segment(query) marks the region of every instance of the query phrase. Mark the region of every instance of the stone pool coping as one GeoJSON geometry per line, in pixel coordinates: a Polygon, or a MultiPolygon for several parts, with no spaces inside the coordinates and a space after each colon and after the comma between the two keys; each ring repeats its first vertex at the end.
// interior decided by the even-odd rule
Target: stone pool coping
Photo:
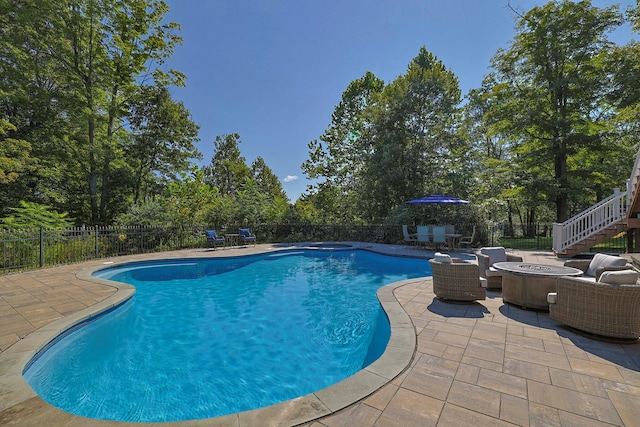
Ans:
{"type": "MultiPolygon", "coordinates": [[[[177,426],[185,425],[230,426],[251,426],[272,425],[293,426],[311,421],[337,412],[369,396],[390,382],[409,367],[415,355],[417,340],[413,323],[393,293],[397,288],[425,279],[409,279],[384,286],[377,291],[377,296],[390,322],[391,336],[385,351],[379,359],[355,374],[335,384],[304,396],[262,408],[207,419],[170,423],[177,426]]],[[[0,411],[10,410],[23,411],[22,404],[35,398],[35,405],[29,405],[32,409],[21,415],[21,420],[35,424],[47,423],[52,417],[65,419],[65,423],[83,425],[89,422],[93,425],[116,426],[134,424],[140,426],[164,423],[132,423],[89,419],[64,412],[44,402],[23,378],[22,373],[32,358],[64,332],[125,302],[135,294],[135,287],[91,276],[94,271],[116,264],[111,261],[89,268],[83,268],[75,275],[79,279],[117,289],[115,293],[106,299],[87,308],[47,324],[16,343],[0,354],[0,411]]],[[[294,248],[303,249],[308,246],[296,245],[285,247],[269,247],[254,253],[263,253],[294,248]]],[[[157,260],[183,258],[176,256],[160,257],[156,254],[149,259],[157,260]]],[[[365,245],[351,245],[351,249],[371,249],[365,245]]],[[[140,257],[135,260],[122,259],[122,263],[141,261],[140,257]]]]}

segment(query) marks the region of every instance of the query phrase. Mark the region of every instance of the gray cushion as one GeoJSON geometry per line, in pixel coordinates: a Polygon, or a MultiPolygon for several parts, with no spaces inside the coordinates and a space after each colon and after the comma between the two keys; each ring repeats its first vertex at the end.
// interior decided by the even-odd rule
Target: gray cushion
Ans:
{"type": "Polygon", "coordinates": [[[595,277],[598,268],[607,267],[611,267],[624,266],[627,264],[627,260],[621,257],[602,254],[598,253],[593,258],[590,263],[586,272],[587,275],[595,277]]]}
{"type": "Polygon", "coordinates": [[[502,271],[500,271],[494,268],[495,267],[490,267],[490,268],[486,270],[485,275],[487,278],[492,277],[502,277],[502,271]]]}
{"type": "Polygon", "coordinates": [[[449,254],[444,254],[437,252],[434,255],[434,260],[442,263],[446,263],[448,264],[452,263],[452,259],[449,254]]]}
{"type": "Polygon", "coordinates": [[[630,270],[612,271],[607,271],[603,272],[598,281],[602,283],[613,284],[636,284],[638,278],[638,274],[636,271],[629,269],[630,270]]]}
{"type": "Polygon", "coordinates": [[[489,256],[489,265],[492,265],[498,262],[506,262],[507,258],[506,251],[504,247],[485,247],[480,249],[482,254],[489,256]]]}

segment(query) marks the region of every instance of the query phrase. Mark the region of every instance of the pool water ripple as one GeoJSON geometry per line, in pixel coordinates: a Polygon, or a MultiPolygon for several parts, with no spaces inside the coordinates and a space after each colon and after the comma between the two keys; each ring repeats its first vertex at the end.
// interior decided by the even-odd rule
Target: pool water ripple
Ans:
{"type": "Polygon", "coordinates": [[[404,279],[430,275],[427,260],[395,258],[357,250],[347,251],[299,251],[289,256],[271,257],[267,255],[199,260],[166,261],[155,268],[151,263],[136,263],[104,270],[97,276],[131,284],[136,287],[136,295],[121,307],[63,338],[37,359],[24,374],[26,380],[47,402],[69,412],[93,418],[126,421],[174,421],[207,418],[266,406],[313,392],[342,380],[371,362],[369,352],[381,309],[375,293],[381,286],[404,279]]]}

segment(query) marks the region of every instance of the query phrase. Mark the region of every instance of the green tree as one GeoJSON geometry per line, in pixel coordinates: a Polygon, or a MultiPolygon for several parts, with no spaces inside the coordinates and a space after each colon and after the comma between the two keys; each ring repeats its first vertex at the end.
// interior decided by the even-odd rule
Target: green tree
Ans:
{"type": "Polygon", "coordinates": [[[371,141],[364,136],[369,125],[365,112],[372,103],[373,97],[381,92],[385,84],[372,73],[367,71],[364,76],[350,83],[342,95],[341,100],[333,112],[331,123],[320,138],[309,143],[309,159],[303,163],[302,170],[311,179],[320,181],[312,190],[317,193],[315,197],[309,198],[315,201],[329,219],[350,220],[357,216],[358,200],[362,192],[358,192],[365,166],[372,153],[371,141]]]}
{"type": "Polygon", "coordinates": [[[373,151],[364,171],[363,208],[370,213],[370,220],[385,218],[393,207],[400,205],[407,200],[433,192],[445,192],[455,195],[462,195],[452,178],[459,173],[456,169],[460,166],[463,140],[458,138],[456,129],[459,119],[460,92],[457,77],[432,54],[422,47],[418,55],[410,63],[406,74],[400,76],[386,87],[368,110],[371,124],[366,136],[372,141],[373,151]]]}
{"type": "Polygon", "coordinates": [[[212,157],[210,165],[203,168],[206,183],[218,189],[221,194],[226,195],[235,195],[242,189],[247,179],[251,174],[250,168],[246,164],[245,158],[241,155],[239,147],[240,141],[240,135],[236,133],[216,136],[214,143],[214,153],[212,157]]]}
{"type": "Polygon", "coordinates": [[[129,121],[131,129],[131,144],[126,147],[127,159],[134,173],[134,204],[139,202],[141,196],[149,195],[153,196],[159,192],[157,188],[160,181],[165,183],[175,178],[177,174],[188,169],[192,159],[196,158],[200,159],[201,155],[195,147],[194,142],[198,141],[198,132],[199,128],[192,120],[189,112],[182,102],[175,102],[171,97],[167,88],[155,86],[147,86],[141,88],[139,95],[129,104],[129,121]]]}
{"type": "MultiPolygon", "coordinates": [[[[498,51],[492,60],[493,73],[486,77],[494,82],[486,116],[493,134],[509,140],[512,147],[514,167],[520,171],[530,171],[530,179],[519,183],[520,193],[532,194],[537,192],[555,204],[557,222],[569,218],[571,201],[584,196],[585,189],[593,187],[595,176],[604,171],[593,162],[588,162],[585,154],[604,156],[617,156],[619,147],[607,137],[607,122],[614,112],[605,99],[611,88],[611,77],[604,64],[612,46],[605,35],[622,23],[616,6],[600,9],[592,6],[589,1],[576,2],[565,0],[534,8],[521,17],[517,25],[517,33],[509,49],[498,51]],[[593,166],[583,169],[580,165],[593,166]]],[[[538,203],[540,198],[531,198],[531,203],[538,203]]]]}
{"type": "Polygon", "coordinates": [[[161,85],[182,84],[184,76],[171,70],[164,72],[160,67],[180,40],[175,34],[178,25],[161,23],[168,6],[161,0],[93,0],[24,2],[15,0],[1,0],[0,15],[4,15],[0,48],[4,61],[1,79],[7,89],[4,101],[10,116],[17,115],[16,125],[20,131],[31,125],[36,129],[29,131],[34,137],[28,139],[33,145],[35,154],[46,168],[41,177],[47,186],[41,193],[74,209],[79,220],[107,224],[124,204],[123,184],[130,175],[130,170],[122,155],[122,144],[128,140],[123,121],[127,114],[126,105],[145,81],[161,85]],[[25,104],[36,107],[32,110],[21,107],[20,102],[30,95],[32,88],[35,100],[25,104]],[[6,80],[21,74],[20,78],[6,84],[6,80]]]}
{"type": "Polygon", "coordinates": [[[27,141],[15,139],[8,136],[9,132],[15,131],[16,127],[7,121],[0,118],[0,184],[8,184],[17,181],[20,175],[25,172],[35,169],[37,163],[37,159],[31,157],[31,146],[27,141]]]}
{"type": "Polygon", "coordinates": [[[32,229],[42,227],[50,229],[64,228],[72,226],[72,220],[67,217],[68,213],[59,213],[46,206],[32,202],[20,201],[19,206],[10,209],[13,213],[6,217],[0,219],[0,226],[8,229],[17,230],[32,229]]]}
{"type": "Polygon", "coordinates": [[[279,179],[277,177],[261,156],[260,156],[251,164],[250,171],[251,169],[251,174],[256,183],[258,190],[267,195],[268,195],[269,199],[274,200],[278,198],[288,201],[288,198],[279,179]]]}

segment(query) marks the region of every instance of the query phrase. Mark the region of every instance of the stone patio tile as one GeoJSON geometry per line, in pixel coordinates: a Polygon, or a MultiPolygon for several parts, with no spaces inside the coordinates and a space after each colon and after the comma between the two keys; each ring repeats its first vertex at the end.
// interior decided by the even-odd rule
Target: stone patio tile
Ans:
{"type": "Polygon", "coordinates": [[[563,369],[569,370],[571,367],[567,358],[562,356],[519,346],[508,344],[506,346],[505,357],[511,359],[519,360],[536,364],[563,369]]]}
{"type": "Polygon", "coordinates": [[[640,368],[634,359],[623,349],[618,346],[616,347],[608,347],[604,349],[600,348],[587,352],[588,360],[600,363],[626,367],[630,369],[637,370],[640,368]]]}
{"type": "Polygon", "coordinates": [[[350,426],[357,427],[374,426],[380,415],[381,411],[365,404],[355,405],[328,417],[322,419],[322,425],[329,427],[335,427],[350,426]]]}
{"type": "Polygon", "coordinates": [[[437,399],[444,400],[446,399],[458,367],[458,363],[435,357],[423,355],[402,383],[402,387],[437,399]]]}
{"type": "Polygon", "coordinates": [[[419,336],[417,339],[417,351],[420,353],[427,354],[439,357],[443,356],[448,347],[446,344],[442,344],[429,340],[421,339],[419,336]]]}
{"type": "Polygon", "coordinates": [[[618,367],[618,371],[624,378],[626,383],[640,387],[640,372],[635,370],[625,369],[627,368],[618,367]]]}
{"type": "Polygon", "coordinates": [[[525,399],[527,398],[527,380],[525,379],[502,373],[481,369],[478,378],[477,385],[483,387],[506,394],[525,399]]]}
{"type": "Polygon", "coordinates": [[[363,402],[368,405],[372,407],[381,411],[384,410],[399,389],[399,386],[392,383],[388,383],[375,393],[365,399],[363,402]]]}
{"type": "Polygon", "coordinates": [[[506,342],[507,344],[519,346],[533,349],[541,351],[545,351],[544,342],[542,339],[510,334],[508,334],[506,338],[506,342]]]}
{"type": "Polygon", "coordinates": [[[548,367],[524,361],[506,358],[504,364],[503,373],[523,378],[528,379],[543,383],[551,384],[551,381],[548,367]]]}
{"type": "Polygon", "coordinates": [[[506,324],[501,326],[499,325],[492,325],[481,323],[477,323],[472,333],[472,338],[484,340],[504,344],[506,341],[506,324]]]}
{"type": "Polygon", "coordinates": [[[520,426],[529,426],[529,407],[528,400],[505,394],[501,394],[500,415],[500,419],[520,426]]]}
{"type": "Polygon", "coordinates": [[[529,422],[531,427],[561,427],[561,424],[559,416],[559,412],[557,409],[529,401],[529,422]]]}
{"type": "Polygon", "coordinates": [[[612,390],[640,396],[640,387],[628,384],[622,383],[601,379],[601,382],[605,390],[612,390]]]}
{"type": "Polygon", "coordinates": [[[607,397],[607,393],[601,381],[597,378],[590,376],[563,370],[559,370],[554,368],[549,369],[552,385],[568,389],[601,397],[607,397]]]}
{"type": "Polygon", "coordinates": [[[589,360],[588,353],[584,350],[576,346],[574,343],[570,342],[569,343],[563,342],[562,344],[566,356],[572,358],[576,359],[589,360]]]}
{"type": "Polygon", "coordinates": [[[469,383],[470,384],[476,384],[478,379],[481,368],[479,367],[461,363],[459,366],[455,376],[455,380],[469,383]]]}
{"type": "Polygon", "coordinates": [[[377,427],[397,427],[418,426],[425,427],[436,426],[444,403],[443,401],[405,389],[399,389],[396,394],[387,407],[380,416],[376,424],[377,427]]]}
{"type": "Polygon", "coordinates": [[[503,364],[467,356],[463,356],[463,357],[461,362],[470,365],[488,369],[499,372],[503,372],[503,364]]]}
{"type": "Polygon", "coordinates": [[[20,340],[20,337],[14,333],[10,333],[5,335],[0,335],[0,352],[4,351],[5,350],[15,343],[20,340]]]}
{"type": "MultiPolygon", "coordinates": [[[[563,411],[558,411],[559,418],[561,423],[562,427],[610,427],[611,424],[585,417],[581,416],[571,413],[563,411]]],[[[633,424],[624,424],[630,426],[633,424]]]]}
{"type": "Polygon", "coordinates": [[[69,302],[63,302],[56,304],[52,304],[52,308],[58,312],[64,315],[71,314],[87,307],[83,304],[77,301],[71,301],[69,302]]]}
{"type": "Polygon", "coordinates": [[[464,335],[460,335],[453,333],[443,332],[439,332],[434,336],[433,341],[451,346],[461,347],[465,348],[469,340],[469,337],[464,335]]]}
{"type": "MultiPolygon", "coordinates": [[[[0,412],[0,425],[7,426],[67,426],[74,419],[73,415],[62,411],[48,404],[38,397],[32,397],[0,412]],[[27,424],[24,421],[28,419],[27,424]]],[[[91,420],[84,419],[88,424],[91,420]]]]}
{"type": "Polygon", "coordinates": [[[446,350],[443,353],[441,357],[445,358],[446,359],[458,362],[460,362],[464,356],[465,349],[464,347],[460,347],[448,346],[446,350]]]}
{"type": "Polygon", "coordinates": [[[428,304],[423,303],[419,303],[411,301],[403,305],[403,307],[407,313],[411,316],[419,316],[424,312],[427,310],[428,304]]]}
{"type": "Polygon", "coordinates": [[[525,327],[524,330],[524,336],[541,339],[547,341],[560,343],[561,342],[555,330],[537,328],[533,327],[525,327]]]}
{"type": "Polygon", "coordinates": [[[611,401],[617,410],[618,413],[626,426],[631,426],[640,423],[640,395],[626,393],[614,390],[606,390],[611,401]]]}
{"type": "Polygon", "coordinates": [[[423,329],[418,332],[416,331],[418,341],[424,341],[422,342],[428,341],[430,342],[434,340],[438,333],[438,331],[431,329],[428,328],[428,322],[427,324],[423,329]]]}
{"type": "Polygon", "coordinates": [[[459,325],[451,322],[431,321],[424,330],[433,330],[439,332],[450,333],[468,337],[472,334],[472,329],[468,326],[463,325],[459,325]]]}
{"type": "Polygon", "coordinates": [[[623,378],[615,365],[589,361],[579,359],[569,358],[569,360],[571,367],[574,372],[583,373],[587,375],[610,380],[623,382],[623,378]]]}
{"type": "Polygon", "coordinates": [[[544,350],[548,353],[558,354],[559,355],[564,356],[566,355],[563,344],[559,342],[555,341],[551,342],[552,341],[543,340],[544,350]]]}
{"type": "Polygon", "coordinates": [[[458,406],[496,418],[499,418],[500,412],[500,393],[489,389],[459,381],[454,381],[451,387],[451,389],[447,398],[447,402],[458,406]]]}
{"type": "Polygon", "coordinates": [[[483,414],[454,405],[450,403],[446,403],[438,423],[438,427],[458,427],[463,426],[486,427],[498,427],[511,426],[512,424],[506,422],[483,414]]]}
{"type": "Polygon", "coordinates": [[[465,352],[465,356],[485,360],[490,362],[502,364],[504,360],[505,352],[505,344],[482,340],[480,339],[471,338],[468,344],[465,352]]]}
{"type": "Polygon", "coordinates": [[[15,296],[4,296],[5,301],[15,309],[19,312],[21,308],[28,307],[41,303],[41,301],[36,299],[31,295],[25,292],[25,293],[15,296]]]}
{"type": "Polygon", "coordinates": [[[522,336],[524,335],[524,327],[521,325],[511,323],[507,323],[507,334],[517,335],[522,336]]]}
{"type": "Polygon", "coordinates": [[[530,401],[597,420],[619,425],[621,420],[612,402],[608,399],[581,393],[571,390],[540,383],[528,380],[528,396],[530,401]]]}

